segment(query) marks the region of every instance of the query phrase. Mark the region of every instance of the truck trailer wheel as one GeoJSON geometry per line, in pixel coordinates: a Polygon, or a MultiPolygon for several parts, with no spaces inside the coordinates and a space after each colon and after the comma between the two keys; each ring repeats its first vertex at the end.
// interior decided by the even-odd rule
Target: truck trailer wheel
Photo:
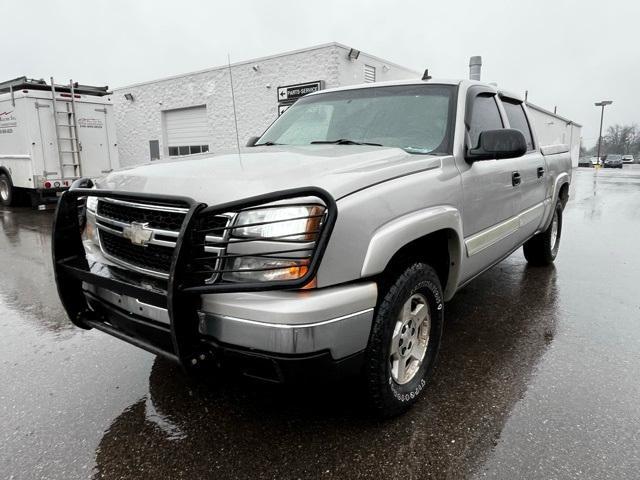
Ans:
{"type": "Polygon", "coordinates": [[[365,360],[364,375],[371,404],[376,413],[383,417],[395,416],[407,410],[419,398],[425,387],[435,362],[439,348],[442,331],[444,307],[442,290],[438,276],[433,268],[424,263],[414,263],[403,271],[388,288],[381,292],[380,301],[374,318],[365,360]]]}
{"type": "Polygon", "coordinates": [[[530,265],[543,266],[551,264],[555,259],[558,253],[562,229],[562,204],[559,200],[556,204],[554,214],[551,222],[548,228],[544,231],[539,233],[526,242],[523,246],[524,256],[530,265]]]}
{"type": "Polygon", "coordinates": [[[5,173],[0,173],[0,203],[5,206],[12,206],[14,203],[15,193],[12,182],[9,176],[5,173]]]}

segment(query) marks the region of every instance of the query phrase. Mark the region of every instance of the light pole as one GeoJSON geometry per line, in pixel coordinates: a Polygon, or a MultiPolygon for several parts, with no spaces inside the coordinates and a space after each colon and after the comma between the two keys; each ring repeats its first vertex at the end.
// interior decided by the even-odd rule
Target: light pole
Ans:
{"type": "Polygon", "coordinates": [[[597,153],[597,159],[599,165],[600,163],[601,144],[602,138],[603,118],[604,114],[604,110],[605,106],[610,105],[614,102],[608,100],[607,101],[603,101],[595,103],[594,105],[602,108],[601,111],[600,129],[599,134],[597,153]]]}

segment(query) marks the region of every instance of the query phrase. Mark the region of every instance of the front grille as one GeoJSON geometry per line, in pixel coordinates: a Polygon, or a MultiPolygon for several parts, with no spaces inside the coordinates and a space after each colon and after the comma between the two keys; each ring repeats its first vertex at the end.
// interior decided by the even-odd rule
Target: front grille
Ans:
{"type": "Polygon", "coordinates": [[[141,208],[133,206],[112,203],[107,200],[99,200],[98,205],[97,212],[100,216],[126,223],[136,222],[143,223],[148,223],[150,228],[179,232],[186,213],[155,209],[141,208]]]}
{"type": "MultiPolygon", "coordinates": [[[[173,252],[188,209],[179,204],[127,202],[106,198],[99,198],[97,208],[97,225],[100,235],[102,250],[109,259],[132,271],[166,279],[170,270],[173,252]],[[131,227],[153,231],[145,246],[137,245],[125,236],[125,231],[131,227]]],[[[227,227],[230,221],[230,215],[204,215],[197,221],[207,230],[207,235],[199,235],[196,241],[201,253],[205,252],[216,255],[223,255],[223,249],[215,247],[227,234],[227,227]]]]}
{"type": "Polygon", "coordinates": [[[101,230],[100,231],[100,239],[102,248],[104,252],[113,257],[134,266],[148,270],[168,274],[171,266],[173,249],[171,248],[150,244],[145,247],[132,244],[131,241],[120,236],[101,230]]]}

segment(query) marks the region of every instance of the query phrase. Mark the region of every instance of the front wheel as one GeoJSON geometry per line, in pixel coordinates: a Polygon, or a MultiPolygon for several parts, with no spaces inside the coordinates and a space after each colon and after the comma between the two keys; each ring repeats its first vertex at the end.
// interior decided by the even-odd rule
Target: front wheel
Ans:
{"type": "Polygon", "coordinates": [[[524,256],[529,263],[536,266],[543,266],[551,264],[555,259],[558,253],[562,229],[562,205],[559,200],[555,206],[552,220],[548,228],[544,231],[537,234],[529,240],[523,246],[524,256]]]}
{"type": "Polygon", "coordinates": [[[404,270],[387,289],[381,292],[381,299],[374,318],[369,344],[367,348],[364,374],[371,404],[376,413],[383,417],[395,416],[407,410],[421,396],[434,365],[439,348],[443,325],[444,306],[441,285],[435,270],[427,264],[415,263],[404,270]]]}

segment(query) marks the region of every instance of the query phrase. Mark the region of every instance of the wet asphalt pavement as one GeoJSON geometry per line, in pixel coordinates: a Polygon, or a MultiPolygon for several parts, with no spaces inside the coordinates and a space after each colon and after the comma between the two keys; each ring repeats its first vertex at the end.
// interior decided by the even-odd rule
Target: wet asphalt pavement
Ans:
{"type": "Polygon", "coordinates": [[[82,331],[69,324],[56,295],[50,260],[50,212],[0,208],[0,479],[136,478],[537,478],[639,478],[640,470],[640,165],[617,170],[576,169],[569,204],[565,212],[560,254],[553,268],[528,268],[519,251],[464,288],[447,306],[444,339],[439,363],[426,397],[407,415],[381,423],[367,417],[358,389],[346,382],[308,387],[264,385],[241,379],[215,376],[205,381],[188,380],[175,365],[96,331],[82,331]]]}

